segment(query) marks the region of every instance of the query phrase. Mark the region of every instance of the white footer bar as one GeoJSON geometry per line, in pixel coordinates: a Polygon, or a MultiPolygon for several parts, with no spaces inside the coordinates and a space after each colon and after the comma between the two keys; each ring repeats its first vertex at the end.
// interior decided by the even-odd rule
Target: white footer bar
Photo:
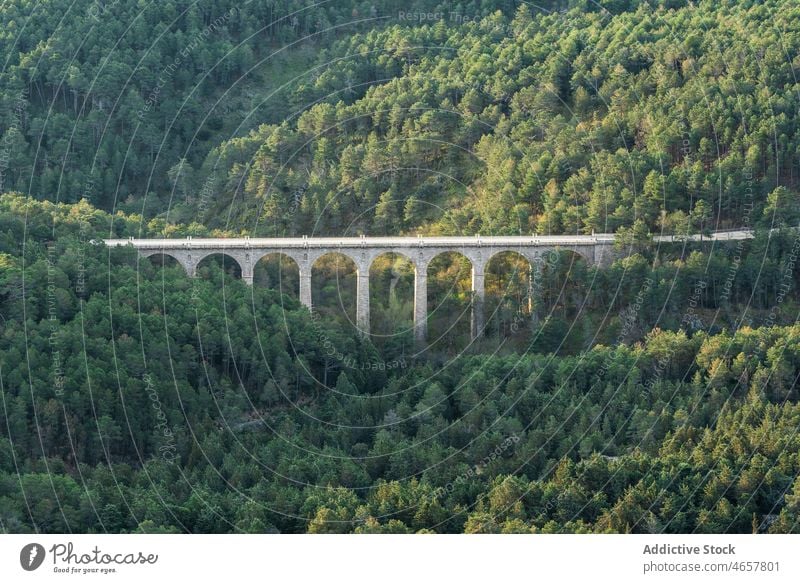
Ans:
{"type": "Polygon", "coordinates": [[[4,535],[0,537],[0,581],[168,581],[172,580],[230,582],[236,577],[244,581],[322,581],[326,583],[459,581],[543,581],[564,579],[571,581],[728,581],[732,579],[766,581],[800,581],[797,535],[356,535],[4,535]]]}

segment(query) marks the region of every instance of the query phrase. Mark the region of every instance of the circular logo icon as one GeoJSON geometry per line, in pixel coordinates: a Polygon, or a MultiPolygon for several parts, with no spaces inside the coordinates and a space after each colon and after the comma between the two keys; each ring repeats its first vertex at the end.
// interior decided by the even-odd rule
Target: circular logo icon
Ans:
{"type": "Polygon", "coordinates": [[[45,558],[45,550],[43,546],[37,543],[30,543],[23,547],[20,553],[20,563],[23,569],[27,571],[33,571],[40,567],[45,558]]]}

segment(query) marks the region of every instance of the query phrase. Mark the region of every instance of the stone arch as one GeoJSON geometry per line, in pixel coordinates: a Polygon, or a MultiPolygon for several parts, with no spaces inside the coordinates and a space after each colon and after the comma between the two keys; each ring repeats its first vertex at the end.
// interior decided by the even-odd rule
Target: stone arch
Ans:
{"type": "Polygon", "coordinates": [[[335,249],[323,249],[315,253],[310,254],[309,261],[311,268],[317,268],[321,262],[323,263],[337,257],[342,258],[353,265],[357,271],[360,267],[358,258],[348,252],[350,250],[343,248],[337,248],[335,249]]]}
{"type": "Polygon", "coordinates": [[[376,260],[386,255],[395,255],[405,260],[413,266],[416,266],[417,262],[413,258],[412,253],[388,247],[387,248],[378,250],[379,251],[373,253],[369,258],[369,267],[372,268],[376,260]]]}
{"type": "Polygon", "coordinates": [[[546,249],[543,249],[540,253],[540,259],[546,265],[552,265],[559,261],[568,265],[574,265],[579,261],[583,263],[587,268],[594,264],[594,253],[592,249],[587,249],[583,247],[561,246],[546,249]]]}
{"type": "Polygon", "coordinates": [[[595,260],[594,247],[589,247],[581,245],[577,246],[570,246],[556,247],[555,249],[559,252],[571,253],[572,255],[580,257],[586,264],[590,266],[594,264],[595,260]]]}
{"type": "Polygon", "coordinates": [[[288,253],[276,250],[267,252],[253,257],[253,285],[261,285],[281,292],[293,297],[300,297],[300,279],[301,269],[297,258],[288,253]]]}
{"type": "Polygon", "coordinates": [[[456,248],[451,249],[445,248],[439,249],[430,254],[427,263],[427,268],[430,270],[431,265],[441,261],[446,256],[457,256],[463,259],[469,264],[469,268],[472,269],[475,263],[475,259],[469,255],[471,254],[464,250],[456,248]]]}
{"type": "Polygon", "coordinates": [[[198,276],[203,269],[207,267],[216,260],[226,273],[238,279],[242,279],[245,273],[245,269],[240,259],[238,259],[232,254],[222,251],[215,251],[204,254],[196,258],[195,272],[198,276]]]}
{"type": "Polygon", "coordinates": [[[178,255],[166,251],[156,250],[154,251],[146,251],[141,253],[141,256],[148,260],[155,266],[165,268],[172,267],[176,265],[179,266],[188,274],[188,268],[178,255]]]}

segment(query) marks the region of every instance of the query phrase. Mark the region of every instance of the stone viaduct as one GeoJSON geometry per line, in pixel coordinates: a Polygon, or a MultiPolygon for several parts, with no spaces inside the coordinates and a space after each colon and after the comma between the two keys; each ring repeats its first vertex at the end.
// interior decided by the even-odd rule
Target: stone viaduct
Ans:
{"type": "Polygon", "coordinates": [[[414,300],[414,319],[415,337],[418,342],[424,342],[427,334],[427,273],[430,262],[441,253],[455,252],[465,256],[472,264],[472,337],[480,335],[484,327],[485,271],[491,258],[499,253],[512,251],[527,259],[532,266],[543,261],[552,250],[569,250],[581,256],[588,264],[602,267],[610,265],[616,257],[613,235],[588,235],[582,236],[418,237],[351,237],[253,238],[115,239],[104,240],[107,246],[133,246],[141,256],[165,255],[173,258],[194,278],[198,265],[205,257],[222,254],[232,259],[240,266],[243,281],[252,284],[254,266],[265,256],[279,254],[292,258],[299,268],[299,299],[311,310],[311,268],[322,256],[332,253],[342,254],[353,261],[357,270],[356,324],[362,332],[369,333],[370,312],[369,299],[369,273],[372,262],[380,255],[392,253],[404,256],[415,266],[414,300]]]}

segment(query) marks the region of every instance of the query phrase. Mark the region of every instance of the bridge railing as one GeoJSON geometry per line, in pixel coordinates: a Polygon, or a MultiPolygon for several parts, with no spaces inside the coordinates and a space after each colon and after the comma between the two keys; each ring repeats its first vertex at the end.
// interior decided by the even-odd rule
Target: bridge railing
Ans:
{"type": "Polygon", "coordinates": [[[610,234],[568,236],[562,235],[535,236],[459,237],[315,237],[289,238],[196,238],[188,237],[184,239],[106,239],[105,244],[109,246],[120,246],[131,245],[138,248],[156,249],[161,248],[256,248],[263,247],[272,248],[335,247],[340,246],[349,248],[366,246],[379,247],[402,247],[406,248],[422,246],[440,247],[520,246],[584,245],[611,244],[614,240],[614,235],[610,234]]]}

